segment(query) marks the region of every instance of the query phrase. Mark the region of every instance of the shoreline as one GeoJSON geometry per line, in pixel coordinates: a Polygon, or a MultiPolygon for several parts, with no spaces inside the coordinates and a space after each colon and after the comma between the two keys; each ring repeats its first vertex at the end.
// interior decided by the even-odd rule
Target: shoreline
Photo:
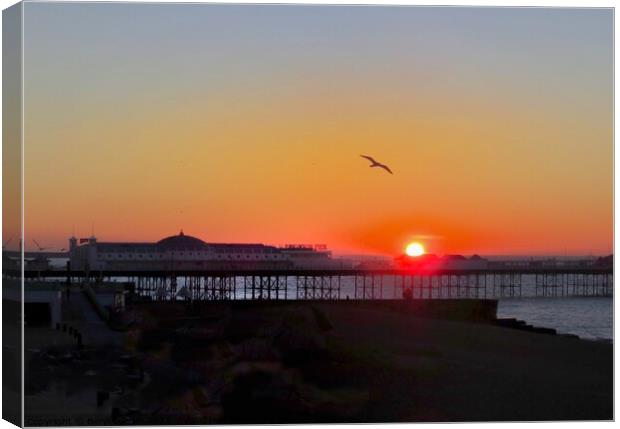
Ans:
{"type": "Polygon", "coordinates": [[[573,333],[565,333],[557,332],[556,328],[545,327],[528,324],[528,322],[524,320],[513,318],[497,318],[497,324],[507,329],[515,329],[535,333],[558,336],[561,337],[574,339],[582,341],[588,341],[600,343],[613,344],[613,338],[585,338],[573,333]]]}
{"type": "Polygon", "coordinates": [[[515,318],[526,322],[531,325],[553,329],[557,331],[558,335],[576,335],[585,340],[609,342],[614,342],[613,315],[613,297],[524,297],[522,298],[514,298],[500,299],[498,303],[498,318],[515,318]]]}

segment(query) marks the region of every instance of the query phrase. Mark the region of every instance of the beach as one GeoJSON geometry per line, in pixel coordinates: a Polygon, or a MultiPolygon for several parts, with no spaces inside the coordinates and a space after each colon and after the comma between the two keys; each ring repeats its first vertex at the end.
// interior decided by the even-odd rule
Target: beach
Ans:
{"type": "MultiPolygon", "coordinates": [[[[108,336],[109,344],[86,344],[74,362],[54,362],[57,380],[36,369],[36,365],[51,365],[34,359],[27,374],[38,375],[38,389],[26,398],[26,417],[40,423],[57,417],[60,409],[71,420],[71,402],[88,411],[78,422],[86,424],[158,424],[388,422],[525,421],[550,420],[611,420],[613,416],[613,344],[502,327],[484,313],[490,307],[471,300],[462,313],[446,318],[445,311],[424,311],[431,301],[394,304],[350,301],[330,302],[212,302],[190,305],[183,303],[146,303],[135,306],[137,323],[127,331],[108,336]],[[57,388],[64,385],[64,403],[46,407],[45,396],[62,397],[57,388]],[[97,403],[99,391],[105,391],[104,399],[97,403]]],[[[460,306],[457,302],[438,304],[460,306]]]]}
{"type": "Polygon", "coordinates": [[[378,395],[367,420],[381,420],[381,414],[391,414],[396,421],[481,421],[611,419],[613,385],[612,345],[551,335],[523,332],[485,324],[426,319],[390,314],[379,314],[371,310],[347,310],[331,311],[325,309],[337,327],[334,332],[351,343],[373,344],[377,351],[385,353],[391,389],[377,379],[375,383],[378,395]]]}

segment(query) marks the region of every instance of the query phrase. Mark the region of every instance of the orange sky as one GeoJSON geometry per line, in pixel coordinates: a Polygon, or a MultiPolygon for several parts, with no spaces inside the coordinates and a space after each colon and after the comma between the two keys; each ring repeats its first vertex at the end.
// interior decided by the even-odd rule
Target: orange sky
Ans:
{"type": "MultiPolygon", "coordinates": [[[[506,26],[506,36],[496,38],[497,47],[470,32],[487,21],[457,16],[463,29],[436,39],[410,39],[406,33],[419,17],[386,17],[384,40],[360,40],[350,27],[329,26],[329,43],[291,26],[274,35],[250,34],[252,42],[264,35],[263,55],[247,54],[244,37],[222,35],[219,43],[229,43],[232,55],[211,64],[201,35],[167,42],[174,58],[144,46],[154,35],[158,18],[147,14],[134,23],[113,21],[119,32],[134,30],[125,47],[98,31],[102,14],[84,12],[77,28],[58,25],[59,16],[33,9],[31,19],[38,27],[26,41],[26,54],[25,201],[27,248],[33,248],[32,238],[45,246],[64,247],[74,228],[77,236],[89,236],[92,223],[99,240],[153,241],[180,231],[215,242],[324,243],[337,252],[397,254],[413,239],[423,242],[431,253],[500,254],[606,254],[612,250],[612,153],[611,50],[607,51],[607,16],[540,16],[530,28],[537,37],[519,36],[520,25],[506,26]],[[369,168],[359,154],[368,154],[390,165],[395,175],[369,168]],[[590,32],[572,33],[571,20],[582,20],[590,32]],[[92,28],[81,42],[75,42],[83,26],[92,28]],[[68,50],[48,50],[71,39],[68,50]],[[463,44],[446,51],[457,40],[463,44]]],[[[177,5],[179,32],[193,18],[177,5]]],[[[303,26],[308,19],[301,10],[292,14],[303,26]]]]}

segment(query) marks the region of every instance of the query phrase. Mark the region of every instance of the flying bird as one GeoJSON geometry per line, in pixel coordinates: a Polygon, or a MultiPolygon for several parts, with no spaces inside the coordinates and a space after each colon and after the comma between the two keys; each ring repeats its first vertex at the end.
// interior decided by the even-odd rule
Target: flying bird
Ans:
{"type": "Polygon", "coordinates": [[[377,167],[382,168],[391,174],[393,174],[393,173],[387,165],[378,162],[370,156],[360,155],[361,157],[366,159],[370,161],[372,163],[369,167],[374,168],[372,167],[377,167]]]}

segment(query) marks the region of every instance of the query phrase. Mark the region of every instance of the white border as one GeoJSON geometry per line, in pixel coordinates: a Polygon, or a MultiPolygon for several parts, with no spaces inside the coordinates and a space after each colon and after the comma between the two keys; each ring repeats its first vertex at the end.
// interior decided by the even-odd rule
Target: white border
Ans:
{"type": "MultiPolygon", "coordinates": [[[[376,0],[372,1],[364,0],[322,0],[306,1],[302,0],[280,1],[232,0],[226,2],[200,1],[151,0],[146,1],[138,0],[134,3],[226,3],[249,4],[288,4],[359,5],[399,5],[442,6],[515,7],[574,7],[592,8],[596,7],[615,8],[618,2],[595,0],[587,1],[565,0],[547,0],[526,2],[510,0],[497,1],[489,0],[468,1],[464,0],[427,0],[422,2],[405,0],[376,0]]],[[[615,423],[603,422],[588,422],[584,423],[576,422],[555,422],[543,424],[547,427],[557,428],[592,427],[608,426],[615,423]]],[[[22,197],[21,201],[22,217],[22,239],[24,235],[24,184],[23,180],[24,156],[24,135],[23,131],[24,117],[24,83],[22,79],[22,177],[22,197]]],[[[615,55],[618,39],[614,30],[614,165],[618,159],[618,155],[615,150],[615,124],[619,123],[615,106],[618,100],[618,96],[615,91],[615,82],[617,71],[615,67],[615,55]]],[[[488,427],[522,427],[528,423],[467,423],[459,426],[464,427],[476,427],[482,424],[488,427]]],[[[446,427],[446,424],[397,424],[400,427],[414,428],[446,427]]],[[[614,225],[618,219],[618,214],[615,210],[617,180],[614,173],[614,225]]],[[[0,0],[0,6],[4,9],[18,2],[14,0],[0,0]]],[[[0,429],[15,427],[2,419],[0,429]]],[[[618,394],[614,394],[614,411],[618,409],[618,394]]],[[[368,425],[364,426],[379,426],[384,427],[395,426],[396,424],[368,425]]],[[[266,426],[242,426],[247,429],[262,428],[266,426]]],[[[24,62],[23,41],[22,37],[22,71],[24,62]]],[[[615,253],[616,231],[614,226],[614,254],[615,253]]],[[[117,3],[121,1],[102,1],[98,3],[117,3]]],[[[81,2],[78,0],[62,0],[61,2],[81,2]]],[[[317,425],[297,425],[303,427],[313,427],[317,425]]],[[[212,426],[215,427],[230,428],[234,426],[212,426]]],[[[24,31],[22,10],[22,35],[24,31]]],[[[617,360],[614,352],[614,368],[617,360]]],[[[283,425],[284,429],[295,425],[283,425]]],[[[0,43],[1,41],[1,19],[0,21],[0,43]]],[[[616,18],[614,13],[614,29],[615,29],[616,18]]],[[[22,286],[22,307],[23,305],[23,284],[22,286]]],[[[24,379],[22,370],[22,390],[24,379]]],[[[32,2],[38,0],[27,0],[24,2],[32,2]]],[[[23,416],[23,400],[22,402],[22,418],[23,416]]],[[[614,300],[614,315],[615,313],[615,298],[614,300]]],[[[22,328],[22,342],[24,332],[22,328]]],[[[338,425],[347,427],[352,425],[338,425]]],[[[0,70],[2,61],[0,57],[0,70]]],[[[47,3],[52,1],[42,0],[47,3]]],[[[614,373],[614,381],[617,379],[614,373]]],[[[22,262],[22,271],[24,266],[22,262]]]]}

